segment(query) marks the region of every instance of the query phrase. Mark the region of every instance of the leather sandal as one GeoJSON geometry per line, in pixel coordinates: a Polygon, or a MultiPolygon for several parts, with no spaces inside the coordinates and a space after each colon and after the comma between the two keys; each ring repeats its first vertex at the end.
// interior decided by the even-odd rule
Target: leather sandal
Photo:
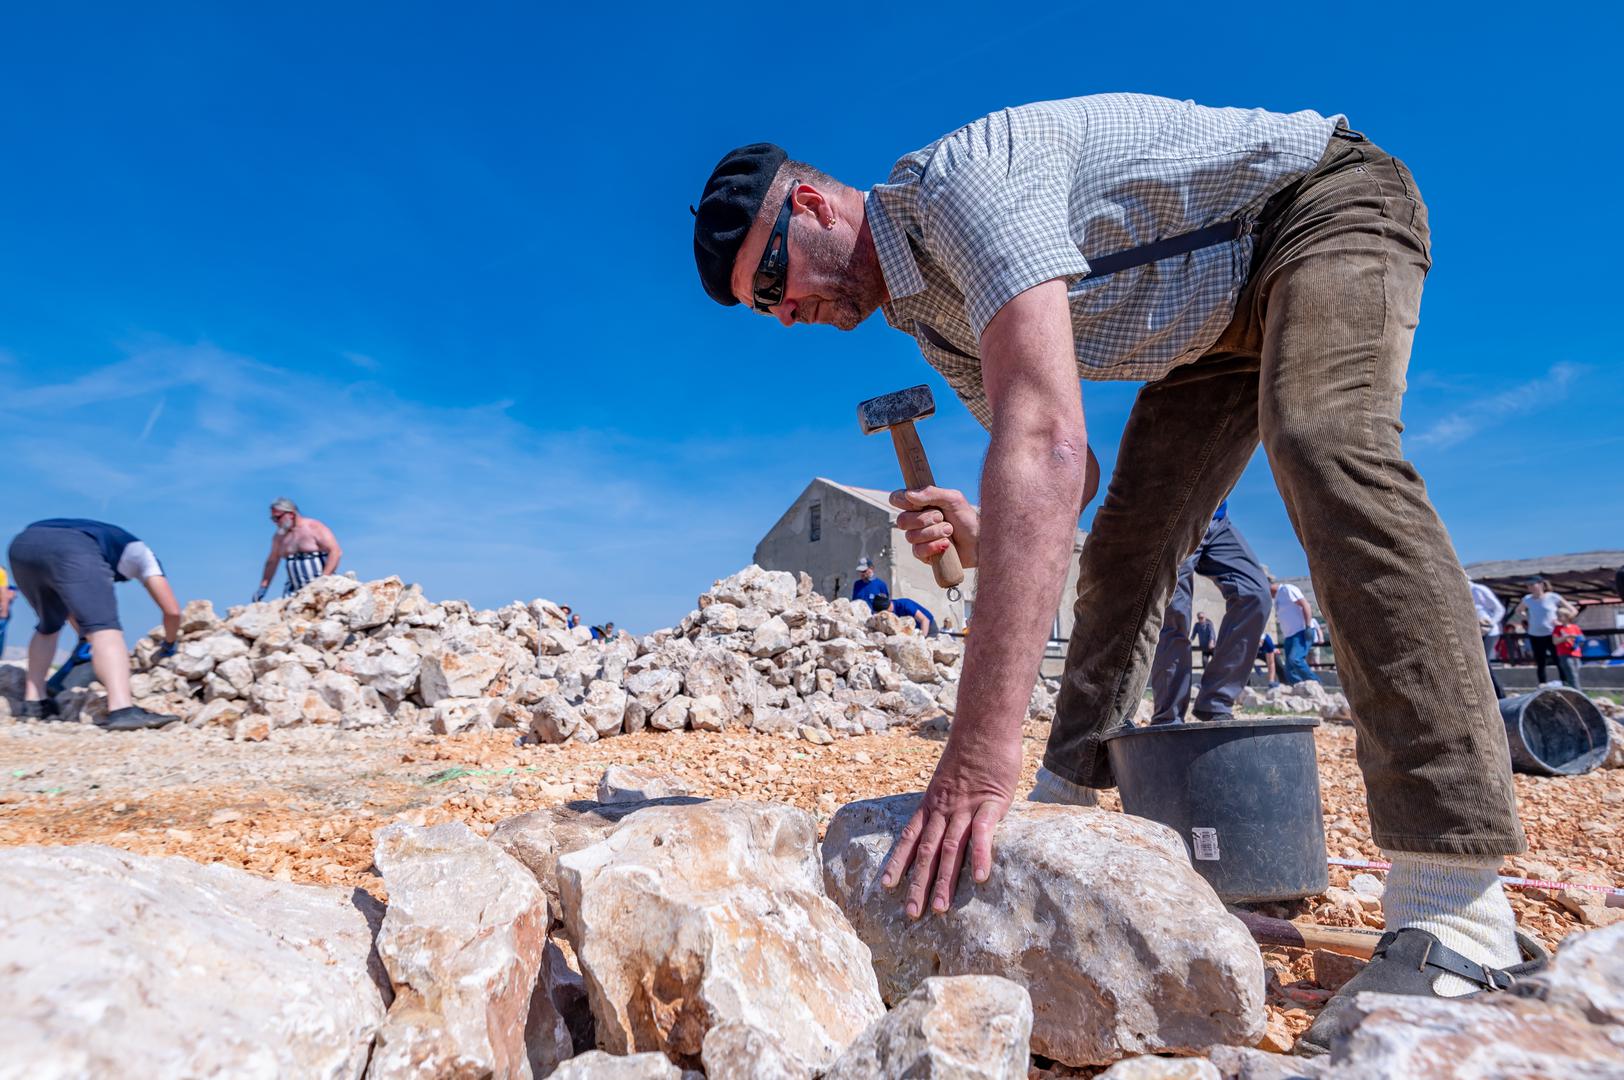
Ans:
{"type": "Polygon", "coordinates": [[[1353,1004],[1358,993],[1365,992],[1437,997],[1432,984],[1440,974],[1452,974],[1484,988],[1465,997],[1509,990],[1522,979],[1545,967],[1551,956],[1543,946],[1519,931],[1516,936],[1524,961],[1503,969],[1480,964],[1443,945],[1434,935],[1415,927],[1383,933],[1367,966],[1339,990],[1320,1013],[1311,1027],[1297,1040],[1292,1052],[1304,1057],[1328,1054],[1332,1045],[1354,1027],[1362,1017],[1353,1004]]]}

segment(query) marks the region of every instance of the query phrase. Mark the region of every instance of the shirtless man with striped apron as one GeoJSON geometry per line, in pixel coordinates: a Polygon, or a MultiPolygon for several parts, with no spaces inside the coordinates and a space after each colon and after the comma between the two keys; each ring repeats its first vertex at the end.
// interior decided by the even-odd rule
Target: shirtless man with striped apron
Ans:
{"type": "Polygon", "coordinates": [[[280,498],[271,503],[270,514],[277,531],[262,572],[262,579],[253,600],[257,602],[263,599],[275,575],[278,561],[286,561],[286,581],[283,596],[291,596],[317,577],[336,573],[342,556],[342,549],[332,531],[319,520],[301,515],[295,503],[288,498],[280,498]]]}

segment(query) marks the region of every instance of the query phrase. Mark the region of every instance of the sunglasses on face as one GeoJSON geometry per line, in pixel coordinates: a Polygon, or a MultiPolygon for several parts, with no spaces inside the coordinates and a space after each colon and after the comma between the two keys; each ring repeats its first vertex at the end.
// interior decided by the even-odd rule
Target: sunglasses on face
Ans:
{"type": "Polygon", "coordinates": [[[783,300],[787,273],[787,236],[791,215],[791,201],[795,184],[791,183],[791,194],[787,195],[768,239],[753,278],[753,296],[755,310],[766,315],[783,300]]]}

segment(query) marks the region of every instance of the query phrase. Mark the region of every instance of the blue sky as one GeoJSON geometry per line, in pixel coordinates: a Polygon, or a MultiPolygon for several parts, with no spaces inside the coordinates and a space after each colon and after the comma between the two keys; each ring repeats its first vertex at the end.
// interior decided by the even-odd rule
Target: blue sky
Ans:
{"type": "MultiPolygon", "coordinates": [[[[694,277],[689,206],[722,151],[765,138],[859,186],[882,180],[894,158],[995,107],[1091,92],[1133,90],[1220,104],[1338,112],[1412,166],[1429,204],[1435,249],[1406,401],[1407,443],[1466,560],[1621,547],[1624,376],[1617,355],[1620,154],[1612,132],[1617,9],[1587,6],[1393,17],[1333,6],[892,5],[811,10],[504,5],[278,5],[273,16],[220,5],[12,5],[0,18],[0,381],[6,403],[0,450],[10,472],[0,534],[44,516],[87,515],[119,522],[154,545],[180,593],[235,604],[251,594],[269,542],[266,503],[286,493],[339,532],[350,570],[420,581],[431,595],[491,605],[542,594],[639,631],[674,622],[713,579],[740,567],[789,501],[816,474],[883,489],[897,482],[889,440],[859,435],[855,402],[920,380],[933,383],[942,409],[922,430],[940,479],[973,489],[986,438],[904,338],[875,318],[852,333],[777,324],[708,302],[694,277]]],[[[1231,501],[1236,518],[1272,569],[1289,575],[1307,568],[1260,455],[1231,501]]],[[[1091,441],[1108,469],[1135,386],[1085,385],[1091,441]]],[[[150,626],[153,609],[126,586],[127,623],[150,626]]]]}

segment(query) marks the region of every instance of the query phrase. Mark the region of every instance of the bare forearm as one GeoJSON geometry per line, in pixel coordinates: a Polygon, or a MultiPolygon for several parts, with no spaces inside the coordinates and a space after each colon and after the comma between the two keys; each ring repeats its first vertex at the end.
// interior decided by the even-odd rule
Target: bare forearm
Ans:
{"type": "Polygon", "coordinates": [[[277,562],[277,555],[273,552],[268,558],[264,565],[262,572],[261,586],[268,586],[274,577],[276,572],[277,562]]]}
{"type": "Polygon", "coordinates": [[[971,722],[954,726],[951,738],[977,745],[1006,741],[1021,727],[1052,623],[1075,535],[1076,509],[1083,490],[1086,437],[1079,429],[1073,437],[1045,437],[1029,431],[1002,437],[995,433],[982,477],[983,508],[977,585],[976,632],[969,639],[959,699],[959,715],[971,722]]]}
{"type": "Polygon", "coordinates": [[[342,550],[335,545],[328,554],[323,571],[323,575],[332,575],[336,573],[342,557],[342,550]]]}

